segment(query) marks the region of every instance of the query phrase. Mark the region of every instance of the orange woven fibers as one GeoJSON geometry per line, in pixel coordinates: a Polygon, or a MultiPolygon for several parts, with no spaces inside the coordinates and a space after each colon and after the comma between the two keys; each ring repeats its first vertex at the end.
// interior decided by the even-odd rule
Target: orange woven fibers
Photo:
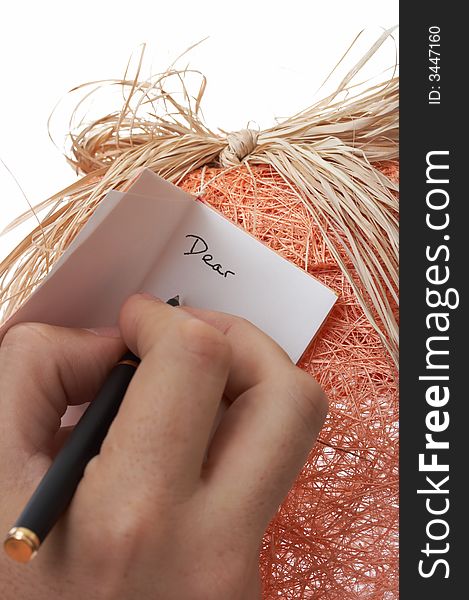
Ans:
{"type": "MultiPolygon", "coordinates": [[[[308,212],[288,185],[269,166],[241,167],[225,173],[213,168],[192,172],[181,184],[190,193],[198,193],[201,185],[206,184],[201,198],[285,257],[310,273],[339,294],[339,299],[320,332],[301,360],[300,366],[315,376],[327,392],[330,402],[330,412],[319,439],[297,481],[265,534],[261,556],[261,569],[265,600],[278,599],[377,600],[398,598],[398,428],[398,414],[396,373],[377,335],[370,325],[339,268],[327,249],[308,212]]],[[[398,178],[397,165],[383,167],[389,177],[398,178]]]]}

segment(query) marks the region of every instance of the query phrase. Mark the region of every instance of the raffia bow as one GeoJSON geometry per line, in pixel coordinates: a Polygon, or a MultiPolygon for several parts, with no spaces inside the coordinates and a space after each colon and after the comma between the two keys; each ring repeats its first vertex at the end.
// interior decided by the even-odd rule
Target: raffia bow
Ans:
{"type": "MultiPolygon", "coordinates": [[[[335,92],[303,111],[259,133],[250,129],[229,134],[212,132],[204,123],[200,115],[200,105],[207,82],[203,75],[197,96],[192,99],[186,88],[183,78],[194,71],[173,69],[144,81],[139,80],[143,52],[134,78],[107,82],[122,87],[126,99],[122,108],[84,126],[81,118],[79,127],[70,132],[71,147],[66,158],[83,177],[77,182],[38,205],[36,211],[51,207],[50,211],[38,226],[0,265],[0,274],[3,284],[0,293],[0,304],[5,318],[13,313],[49,271],[109,190],[122,188],[143,166],[177,184],[191,171],[209,165],[232,169],[241,165],[267,164],[273,167],[305,205],[313,221],[321,230],[326,244],[352,287],[361,306],[397,365],[398,329],[394,314],[398,299],[398,213],[397,186],[377,168],[380,163],[398,158],[398,78],[394,77],[365,89],[352,81],[363,66],[392,33],[387,30],[341,82],[335,92]],[[167,89],[173,79],[181,83],[183,97],[181,104],[167,89]]],[[[31,216],[29,211],[7,226],[7,232],[31,216]]],[[[71,118],[76,117],[80,103],[71,118]]]]}

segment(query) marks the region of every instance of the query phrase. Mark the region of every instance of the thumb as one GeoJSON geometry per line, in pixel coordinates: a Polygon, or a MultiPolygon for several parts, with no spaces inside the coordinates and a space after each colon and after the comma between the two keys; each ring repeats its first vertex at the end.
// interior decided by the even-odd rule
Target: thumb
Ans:
{"type": "Polygon", "coordinates": [[[92,400],[115,362],[119,360],[126,348],[118,329],[106,331],[107,335],[96,335],[87,330],[67,328],[38,323],[19,323],[8,330],[0,346],[0,453],[3,465],[14,463],[16,472],[34,456],[38,454],[49,457],[53,449],[54,437],[60,427],[61,418],[68,405],[78,405],[92,400]]]}

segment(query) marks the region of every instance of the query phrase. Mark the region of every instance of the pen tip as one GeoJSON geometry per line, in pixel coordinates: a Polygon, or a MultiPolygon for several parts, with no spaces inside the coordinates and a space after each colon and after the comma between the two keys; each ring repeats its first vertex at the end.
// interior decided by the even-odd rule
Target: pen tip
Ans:
{"type": "Polygon", "coordinates": [[[167,301],[167,305],[168,304],[172,306],[180,306],[180,296],[179,294],[167,301]]]}

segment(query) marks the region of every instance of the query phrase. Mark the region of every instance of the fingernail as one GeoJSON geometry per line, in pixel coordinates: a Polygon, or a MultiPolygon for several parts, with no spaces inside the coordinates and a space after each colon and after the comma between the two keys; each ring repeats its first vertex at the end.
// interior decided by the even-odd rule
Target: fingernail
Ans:
{"type": "Polygon", "coordinates": [[[162,300],[154,295],[148,292],[144,291],[140,292],[139,291],[139,295],[146,299],[158,302],[162,302],[162,300]]]}
{"type": "Polygon", "coordinates": [[[84,330],[92,333],[95,335],[99,336],[117,338],[121,337],[120,330],[118,326],[105,326],[107,327],[88,328],[84,328],[84,330]]]}

